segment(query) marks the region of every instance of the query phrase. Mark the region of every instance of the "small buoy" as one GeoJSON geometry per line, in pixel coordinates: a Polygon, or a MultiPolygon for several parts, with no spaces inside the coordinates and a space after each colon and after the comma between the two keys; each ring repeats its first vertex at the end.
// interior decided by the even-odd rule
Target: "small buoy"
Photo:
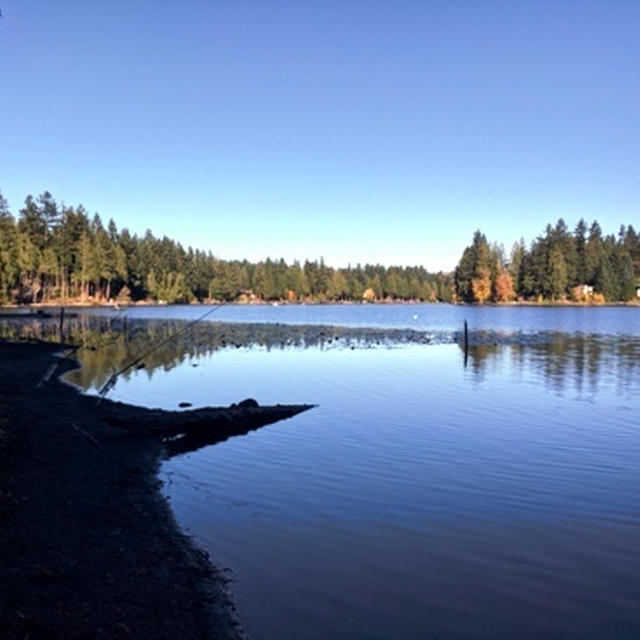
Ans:
{"type": "Polygon", "coordinates": [[[413,317],[414,320],[418,319],[418,315],[416,314],[414,314],[413,317]]]}

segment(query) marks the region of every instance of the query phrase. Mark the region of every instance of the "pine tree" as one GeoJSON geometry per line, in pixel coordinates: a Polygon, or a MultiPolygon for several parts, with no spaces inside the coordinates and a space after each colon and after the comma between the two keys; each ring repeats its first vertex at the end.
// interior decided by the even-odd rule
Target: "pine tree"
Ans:
{"type": "Polygon", "coordinates": [[[557,246],[551,249],[549,254],[548,273],[545,288],[549,296],[553,300],[559,300],[564,298],[566,293],[568,283],[567,266],[561,249],[557,246]]]}
{"type": "Polygon", "coordinates": [[[514,291],[516,295],[523,293],[522,289],[523,281],[523,262],[526,251],[526,247],[523,239],[519,239],[521,240],[513,245],[509,262],[508,270],[511,277],[514,291]]]}
{"type": "Polygon", "coordinates": [[[491,275],[490,271],[491,261],[491,254],[488,243],[484,235],[478,230],[474,233],[472,244],[463,251],[462,257],[455,271],[455,286],[456,294],[461,301],[470,302],[478,301],[477,293],[484,295],[478,288],[482,283],[485,277],[489,277],[489,291],[491,288],[491,275]],[[476,279],[476,291],[474,291],[473,283],[476,279]]]}
{"type": "Polygon", "coordinates": [[[631,300],[635,297],[636,293],[635,279],[633,271],[633,263],[630,255],[625,252],[622,257],[620,269],[620,284],[619,288],[620,292],[620,300],[625,301],[631,300]]]}
{"type": "Polygon", "coordinates": [[[587,283],[589,279],[586,256],[586,237],[587,227],[584,219],[580,219],[575,229],[574,234],[576,253],[576,283],[581,285],[587,283]]]}
{"type": "Polygon", "coordinates": [[[596,267],[594,279],[594,286],[595,290],[603,295],[606,301],[618,300],[618,292],[615,279],[609,258],[605,253],[601,253],[599,262],[596,267]]]}
{"type": "Polygon", "coordinates": [[[338,270],[333,271],[329,284],[327,292],[327,297],[331,300],[343,300],[347,294],[348,288],[346,279],[341,271],[337,269],[338,270]]]}
{"type": "Polygon", "coordinates": [[[16,224],[14,219],[9,210],[9,204],[0,191],[0,303],[6,303],[11,301],[11,289],[16,285],[19,276],[18,265],[18,240],[16,224]]]}
{"type": "Polygon", "coordinates": [[[596,272],[602,261],[602,231],[600,226],[597,221],[594,221],[589,230],[589,236],[585,246],[585,266],[586,282],[594,286],[596,282],[596,272]]]}

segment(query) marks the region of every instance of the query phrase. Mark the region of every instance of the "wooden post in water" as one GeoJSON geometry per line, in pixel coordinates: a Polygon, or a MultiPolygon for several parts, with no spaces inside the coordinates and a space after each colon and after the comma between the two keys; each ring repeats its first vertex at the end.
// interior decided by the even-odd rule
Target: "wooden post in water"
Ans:
{"type": "Polygon", "coordinates": [[[464,365],[466,369],[468,358],[468,324],[466,318],[464,321],[464,365]]]}
{"type": "Polygon", "coordinates": [[[64,341],[64,317],[65,311],[64,307],[61,307],[60,312],[59,330],[60,334],[60,342],[63,343],[64,341]]]}

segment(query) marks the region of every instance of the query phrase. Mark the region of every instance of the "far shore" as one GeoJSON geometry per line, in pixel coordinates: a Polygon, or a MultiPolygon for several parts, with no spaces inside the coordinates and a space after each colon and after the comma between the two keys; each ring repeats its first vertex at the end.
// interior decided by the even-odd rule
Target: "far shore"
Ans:
{"type": "Polygon", "coordinates": [[[545,300],[541,301],[523,300],[500,302],[474,303],[409,300],[390,300],[360,301],[345,300],[327,301],[266,301],[262,300],[248,301],[225,301],[217,300],[168,303],[167,302],[147,300],[131,302],[85,302],[73,300],[67,301],[56,301],[0,305],[0,310],[57,309],[63,308],[82,309],[109,309],[120,310],[130,308],[188,306],[206,306],[219,305],[244,307],[245,306],[326,306],[343,305],[347,306],[374,305],[405,305],[409,306],[422,305],[432,305],[436,306],[449,305],[473,308],[496,307],[546,307],[555,308],[578,307],[594,308],[607,307],[640,307],[640,298],[628,301],[617,301],[605,302],[564,300],[558,301],[545,300]]]}

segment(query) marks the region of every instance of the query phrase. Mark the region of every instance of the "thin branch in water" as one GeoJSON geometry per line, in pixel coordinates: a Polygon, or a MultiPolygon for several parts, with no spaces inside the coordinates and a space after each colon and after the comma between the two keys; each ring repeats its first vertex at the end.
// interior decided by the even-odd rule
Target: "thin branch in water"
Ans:
{"type": "Polygon", "coordinates": [[[96,444],[99,444],[99,441],[91,435],[82,429],[78,427],[75,423],[72,423],[72,427],[78,432],[86,437],[96,444]]]}
{"type": "Polygon", "coordinates": [[[36,388],[40,388],[44,382],[48,382],[58,366],[58,363],[54,363],[49,366],[40,380],[36,386],[36,388]]]}
{"type": "Polygon", "coordinates": [[[162,346],[170,342],[179,336],[184,334],[201,321],[211,314],[223,307],[225,302],[214,307],[188,324],[182,329],[167,337],[151,347],[139,356],[116,372],[111,376],[99,391],[98,404],[110,389],[114,386],[117,379],[120,375],[136,365],[149,355],[162,346]]]}

